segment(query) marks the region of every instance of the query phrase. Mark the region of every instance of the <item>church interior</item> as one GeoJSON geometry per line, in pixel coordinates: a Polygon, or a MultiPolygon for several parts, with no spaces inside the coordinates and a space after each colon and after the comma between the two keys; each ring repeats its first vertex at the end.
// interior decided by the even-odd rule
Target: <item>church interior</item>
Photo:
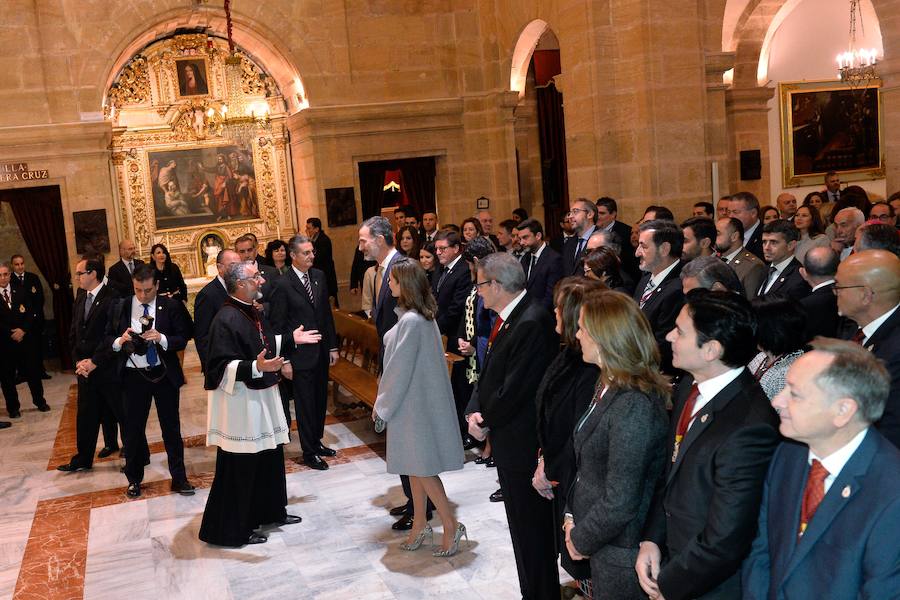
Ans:
{"type": "Polygon", "coordinates": [[[488,209],[497,224],[520,207],[542,222],[551,239],[575,198],[615,197],[621,222],[633,224],[650,204],[669,207],[680,223],[696,203],[747,190],[769,205],[785,190],[799,197],[822,188],[822,173],[840,168],[843,178],[883,201],[900,187],[900,0],[224,0],[5,0],[0,34],[0,194],[0,258],[21,255],[44,289],[45,396],[50,412],[32,409],[27,386],[19,385],[24,415],[0,434],[0,598],[519,598],[503,505],[487,499],[497,486],[496,471],[470,460],[444,482],[473,539],[466,551],[449,560],[400,552],[386,512],[402,497],[398,481],[385,472],[385,438],[373,431],[369,408],[333,383],[324,440],[339,453],[325,472],[298,465],[296,440],[285,449],[289,505],[304,523],[270,533],[269,543],[232,550],[206,545],[196,537],[217,457],[206,443],[207,396],[193,342],[184,351],[180,410],[187,468],[196,496],[170,494],[163,436],[153,410],[146,430],[151,452],[142,498],[128,499],[118,454],[96,461],[93,470],[70,474],[57,471],[75,449],[76,389],[68,338],[77,284],[74,267],[85,253],[101,253],[113,264],[121,240],[133,240],[137,257],[148,261],[151,246],[165,244],[192,297],[216,275],[216,253],[251,232],[261,245],[303,232],[308,218],[319,218],[332,242],[340,307],[359,311],[360,297],[349,290],[361,223],[408,203],[450,225],[488,209]],[[832,125],[803,101],[842,91],[859,95],[873,90],[864,151],[829,152],[796,132],[832,125]],[[861,84],[841,81],[837,58],[849,45],[871,50],[876,74],[861,84]],[[852,43],[848,15],[856,15],[852,43]]]}

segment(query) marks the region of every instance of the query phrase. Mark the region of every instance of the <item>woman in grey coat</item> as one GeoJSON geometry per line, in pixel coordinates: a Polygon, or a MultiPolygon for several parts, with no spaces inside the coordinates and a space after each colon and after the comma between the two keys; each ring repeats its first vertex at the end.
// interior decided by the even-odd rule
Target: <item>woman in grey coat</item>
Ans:
{"type": "Polygon", "coordinates": [[[392,474],[409,475],[414,511],[413,523],[407,542],[400,547],[405,550],[418,550],[426,536],[432,537],[432,530],[426,519],[426,504],[429,497],[434,504],[443,524],[443,546],[434,555],[451,556],[458,550],[459,538],[465,534],[465,527],[456,520],[439,477],[440,472],[463,469],[464,454],[446,360],[438,327],[434,319],[437,307],[426,274],[417,261],[405,258],[395,262],[390,271],[389,284],[391,294],[397,298],[398,323],[385,334],[384,367],[373,415],[381,418],[387,424],[387,470],[392,474]]]}
{"type": "Polygon", "coordinates": [[[577,335],[584,361],[598,365],[602,371],[594,399],[576,424],[574,435],[576,478],[569,493],[564,524],[567,550],[574,561],[589,557],[594,599],[638,600],[646,597],[641,588],[634,567],[642,531],[656,483],[665,465],[665,440],[668,424],[665,406],[669,393],[669,383],[659,372],[659,351],[649,324],[635,302],[624,294],[610,291],[591,292],[582,305],[577,335]]]}

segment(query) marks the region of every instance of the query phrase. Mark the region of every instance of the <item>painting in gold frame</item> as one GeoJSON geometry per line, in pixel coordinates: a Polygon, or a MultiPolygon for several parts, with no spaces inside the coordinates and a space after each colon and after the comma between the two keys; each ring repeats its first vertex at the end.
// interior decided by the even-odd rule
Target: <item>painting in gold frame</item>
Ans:
{"type": "Polygon", "coordinates": [[[201,57],[189,57],[191,58],[176,59],[175,64],[178,86],[179,97],[186,98],[205,96],[209,94],[209,79],[206,59],[201,57]]]}
{"type": "Polygon", "coordinates": [[[786,187],[822,184],[824,174],[830,171],[838,171],[843,181],[878,179],[885,176],[882,127],[881,81],[875,80],[865,88],[853,89],[839,81],[795,82],[779,84],[780,93],[783,182],[786,187]]]}

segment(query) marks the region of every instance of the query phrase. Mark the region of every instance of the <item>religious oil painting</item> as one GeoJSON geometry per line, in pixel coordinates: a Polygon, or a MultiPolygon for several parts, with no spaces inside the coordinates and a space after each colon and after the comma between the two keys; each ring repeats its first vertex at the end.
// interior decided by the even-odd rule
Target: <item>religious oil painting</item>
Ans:
{"type": "Polygon", "coordinates": [[[354,196],[354,188],[350,187],[343,188],[329,188],[325,190],[327,218],[329,228],[353,225],[357,223],[356,206],[354,196]]]}
{"type": "Polygon", "coordinates": [[[201,96],[209,94],[208,75],[206,58],[191,58],[189,59],[181,59],[175,61],[179,92],[179,96],[184,97],[188,97],[201,96]]]}
{"type": "Polygon", "coordinates": [[[213,147],[204,147],[148,152],[150,184],[157,230],[167,230],[229,222],[255,220],[260,219],[259,202],[253,158],[251,149],[232,145],[213,147]]]}
{"type": "Polygon", "coordinates": [[[109,232],[107,226],[106,209],[95,209],[97,210],[77,211],[73,212],[73,221],[76,245],[76,251],[80,254],[97,254],[110,252],[109,232]]]}
{"type": "Polygon", "coordinates": [[[217,231],[208,231],[199,236],[198,248],[200,263],[203,267],[204,274],[208,277],[212,278],[218,275],[217,263],[216,260],[219,253],[226,248],[225,242],[221,233],[217,231]]]}
{"type": "Polygon", "coordinates": [[[868,85],[852,88],[838,81],[787,83],[780,84],[783,173],[785,186],[820,185],[824,174],[830,171],[838,171],[843,181],[862,180],[884,177],[884,167],[880,83],[876,80],[868,85]]]}

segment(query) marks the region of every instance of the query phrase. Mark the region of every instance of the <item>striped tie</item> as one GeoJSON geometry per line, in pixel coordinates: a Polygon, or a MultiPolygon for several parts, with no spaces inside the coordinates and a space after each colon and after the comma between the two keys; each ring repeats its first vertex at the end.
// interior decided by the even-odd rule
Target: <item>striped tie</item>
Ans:
{"type": "Polygon", "coordinates": [[[653,282],[651,277],[648,281],[640,300],[639,304],[640,308],[643,308],[645,304],[649,299],[652,295],[654,288],[653,282]]]}
{"type": "Polygon", "coordinates": [[[310,282],[309,281],[309,277],[307,273],[302,273],[301,280],[306,290],[311,303],[315,305],[314,297],[310,282]]]}

